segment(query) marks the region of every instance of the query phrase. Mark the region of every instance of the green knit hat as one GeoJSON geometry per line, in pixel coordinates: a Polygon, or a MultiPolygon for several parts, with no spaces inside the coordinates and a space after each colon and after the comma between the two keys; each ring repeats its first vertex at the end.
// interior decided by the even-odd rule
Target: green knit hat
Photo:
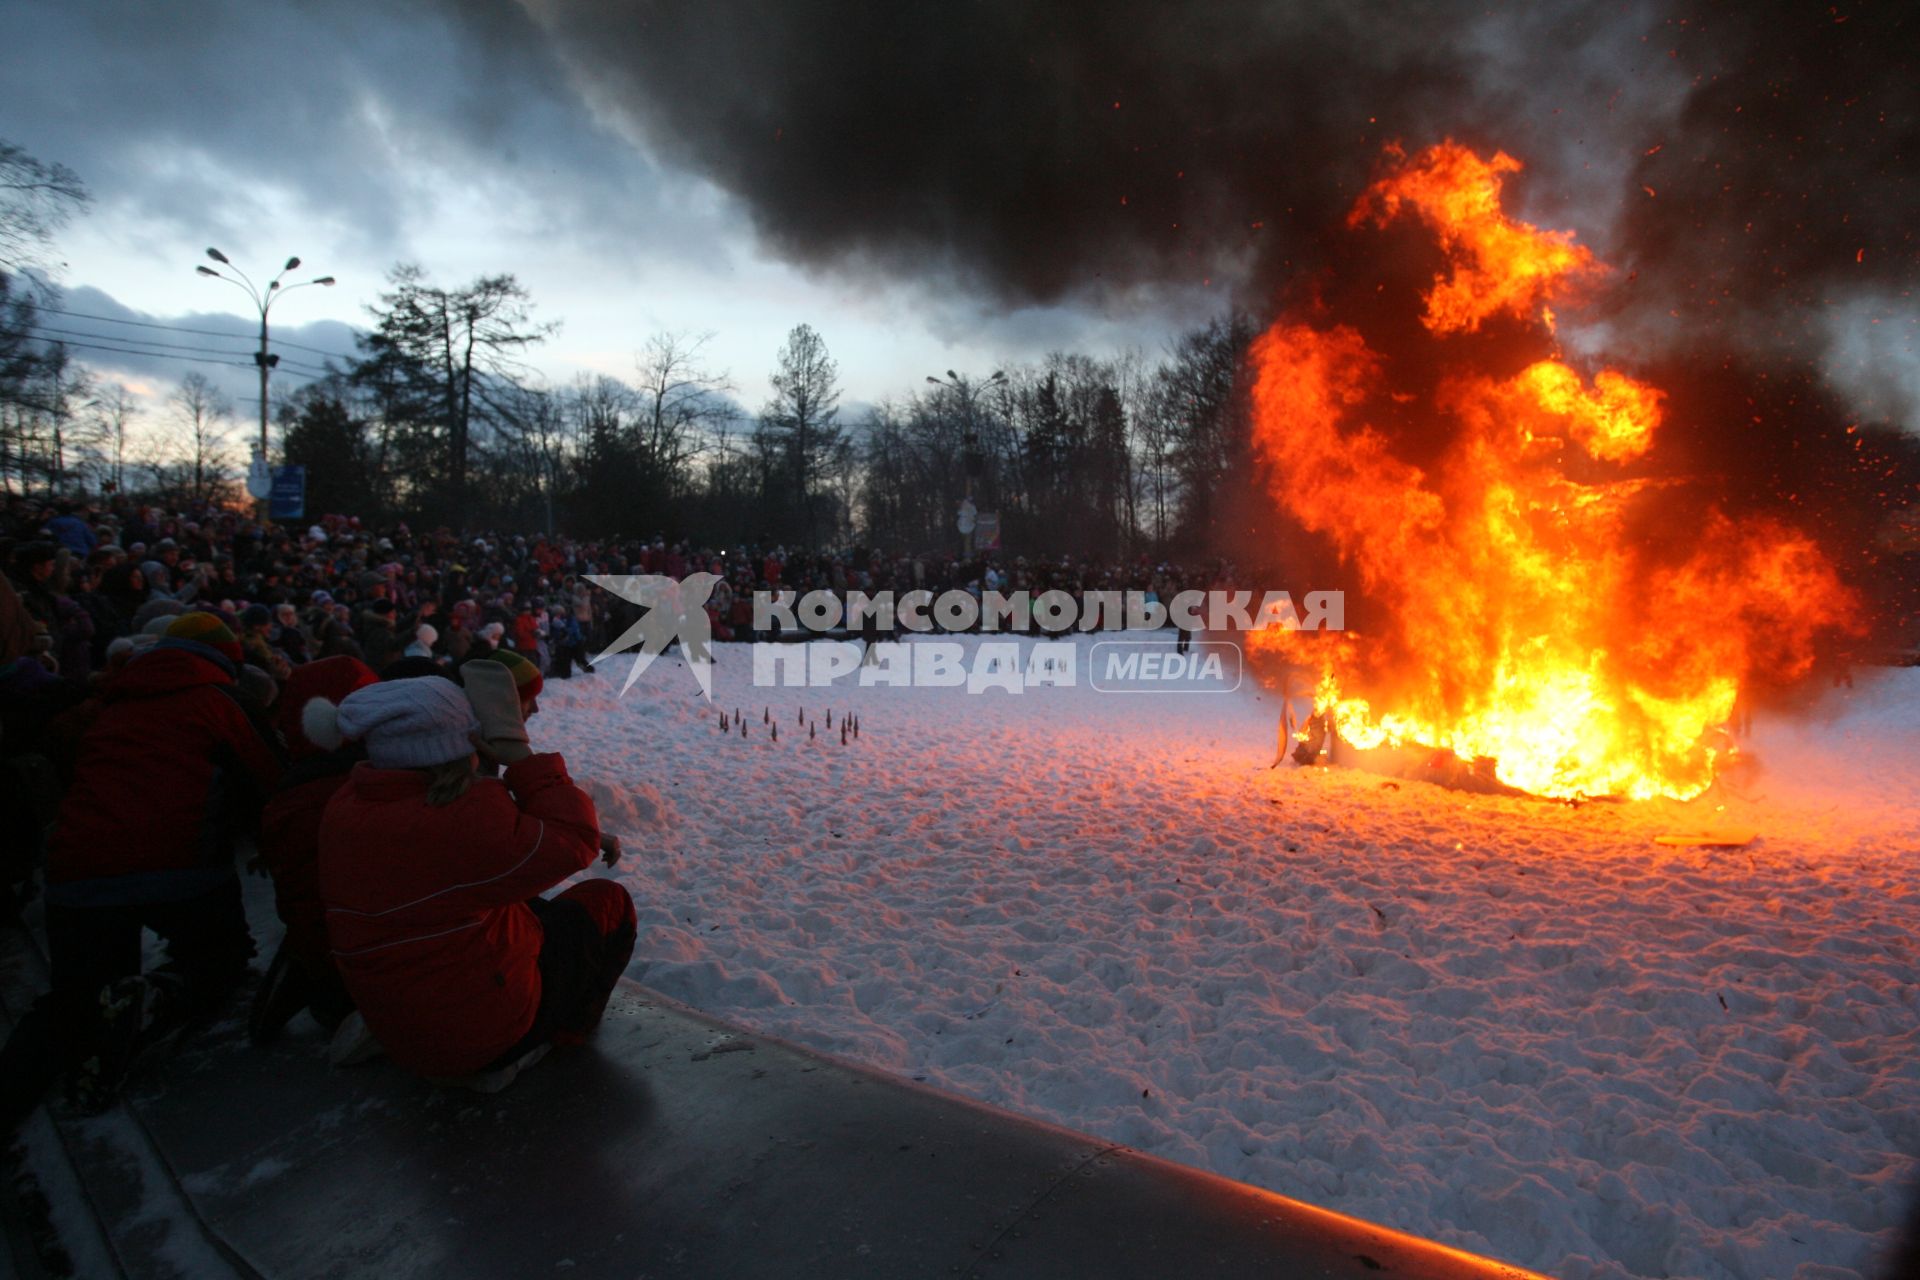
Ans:
{"type": "Polygon", "coordinates": [[[243,651],[233,631],[217,616],[202,610],[181,614],[168,625],[165,632],[166,637],[199,643],[215,650],[237,665],[243,661],[243,651]]]}

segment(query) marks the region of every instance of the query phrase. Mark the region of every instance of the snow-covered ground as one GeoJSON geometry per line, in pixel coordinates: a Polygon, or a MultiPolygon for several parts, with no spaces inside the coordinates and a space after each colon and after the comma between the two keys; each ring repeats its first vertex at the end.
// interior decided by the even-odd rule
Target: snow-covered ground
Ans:
{"type": "Polygon", "coordinates": [[[1271,769],[1276,710],[1270,694],[1117,695],[1079,686],[978,694],[927,688],[755,689],[745,647],[720,646],[712,707],[675,659],[661,660],[621,698],[628,658],[570,682],[550,682],[533,729],[536,746],[560,750],[631,853],[621,872],[638,900],[642,931],[631,976],[683,1001],[765,1031],[1319,1204],[1564,1277],[1676,1276],[1819,1280],[1875,1273],[1915,1181],[1920,1126],[1920,670],[1879,673],[1797,722],[1761,717],[1754,744],[1762,766],[1690,803],[1564,805],[1456,792],[1346,769],[1271,769]],[[1745,849],[1663,848],[1655,834],[1736,825],[1763,833],[1745,849]],[[743,711],[748,734],[719,731],[718,709],[743,711]],[[860,716],[859,741],[840,745],[846,712],[860,716]]]}

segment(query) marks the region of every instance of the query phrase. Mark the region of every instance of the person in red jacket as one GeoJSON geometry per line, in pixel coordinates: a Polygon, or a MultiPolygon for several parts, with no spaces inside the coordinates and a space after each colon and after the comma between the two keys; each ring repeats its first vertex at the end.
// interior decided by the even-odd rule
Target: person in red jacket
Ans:
{"type": "Polygon", "coordinates": [[[593,1030],[633,949],[636,925],[632,899],[616,881],[586,880],[547,900],[536,895],[587,868],[601,854],[610,867],[620,855],[617,841],[602,838],[592,800],[570,780],[560,755],[529,751],[510,674],[496,663],[469,663],[467,691],[435,678],[380,683],[350,694],[337,709],[341,734],[364,741],[368,756],[328,806],[320,830],[320,886],[334,958],[368,1031],[395,1063],[424,1077],[452,1079],[512,1071],[550,1043],[577,1043],[593,1030]],[[479,778],[474,767],[476,745],[505,764],[503,779],[479,778]],[[481,736],[473,705],[487,706],[488,732],[481,736]]]}
{"type": "Polygon", "coordinates": [[[515,651],[532,660],[538,651],[539,643],[538,621],[528,604],[522,602],[519,607],[512,626],[512,643],[515,651]]]}
{"type": "Polygon", "coordinates": [[[354,1007],[332,960],[319,889],[319,832],[324,808],[366,753],[357,745],[344,745],[323,714],[312,718],[306,713],[312,703],[329,711],[347,695],[378,680],[372,669],[356,658],[335,655],[296,667],[278,701],[276,725],[286,746],[289,766],[262,816],[259,852],[274,884],[276,911],[287,930],[255,997],[248,1030],[255,1044],[270,1042],[303,1007],[331,1031],[354,1007]]]}
{"type": "Polygon", "coordinates": [[[215,1009],[243,979],[255,948],[245,919],[234,855],[235,838],[251,827],[281,768],[275,752],[241,706],[234,684],[242,652],[231,630],[209,613],[188,613],[176,618],[160,641],[132,660],[104,686],[101,707],[81,740],[73,783],[64,798],[48,851],[45,898],[52,988],[20,1022],[0,1056],[0,1128],[18,1124],[63,1069],[74,1068],[75,1103],[85,1110],[103,1109],[117,1092],[120,1077],[143,1038],[215,1009]],[[141,930],[152,929],[166,943],[167,961],[142,977],[141,930]]]}

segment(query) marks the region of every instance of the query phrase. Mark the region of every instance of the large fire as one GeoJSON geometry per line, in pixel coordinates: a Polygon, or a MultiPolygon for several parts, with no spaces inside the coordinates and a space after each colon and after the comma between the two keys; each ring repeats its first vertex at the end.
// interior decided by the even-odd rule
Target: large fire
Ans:
{"type": "Polygon", "coordinates": [[[1757,675],[1789,682],[1811,669],[1817,628],[1847,615],[1852,597],[1819,547],[1776,519],[1736,520],[1671,494],[1658,474],[1643,467],[1663,421],[1663,391],[1611,368],[1584,371],[1555,347],[1553,303],[1574,306],[1607,270],[1570,233],[1543,231],[1502,211],[1502,180],[1521,166],[1505,153],[1487,159],[1449,141],[1412,157],[1391,153],[1392,169],[1362,196],[1348,222],[1356,228],[1415,218],[1434,235],[1446,266],[1423,295],[1423,339],[1449,364],[1437,380],[1398,379],[1395,355],[1371,349],[1358,329],[1320,315],[1282,317],[1254,344],[1254,439],[1278,500],[1306,528],[1331,540],[1380,622],[1363,633],[1258,632],[1261,647],[1313,672],[1316,708],[1352,746],[1424,746],[1491,763],[1500,782],[1544,796],[1692,797],[1711,784],[1718,755],[1713,734],[1757,675]],[[1527,355],[1488,372],[1486,345],[1466,341],[1496,318],[1517,323],[1527,355]],[[1392,423],[1445,422],[1448,442],[1416,464],[1397,454],[1392,423]],[[1636,533],[1651,517],[1689,535],[1657,553],[1636,533]]]}

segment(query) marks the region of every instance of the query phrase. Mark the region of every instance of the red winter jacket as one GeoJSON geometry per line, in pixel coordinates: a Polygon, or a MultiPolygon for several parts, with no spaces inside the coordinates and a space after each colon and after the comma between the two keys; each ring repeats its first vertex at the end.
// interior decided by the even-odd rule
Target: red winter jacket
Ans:
{"type": "Polygon", "coordinates": [[[426,774],[359,765],[326,808],[320,831],[320,890],[335,961],[368,1026],[394,1062],[421,1075],[454,1076],[480,1070],[523,1036],[532,1025],[542,992],[537,960],[544,931],[525,901],[591,864],[598,852],[598,819],[591,799],[570,781],[559,754],[536,754],[506,767],[502,780],[478,779],[462,798],[438,809],[426,803],[426,774]]]}
{"type": "Polygon", "coordinates": [[[539,639],[537,619],[530,613],[516,615],[511,628],[515,649],[524,654],[532,654],[537,651],[539,639]]]}
{"type": "Polygon", "coordinates": [[[214,651],[189,641],[165,640],[129,663],[103,690],[103,705],[81,739],[73,782],[62,804],[47,858],[48,901],[76,907],[179,900],[209,890],[234,873],[232,839],[278,780],[279,760],[234,697],[232,671],[214,651]]]}

